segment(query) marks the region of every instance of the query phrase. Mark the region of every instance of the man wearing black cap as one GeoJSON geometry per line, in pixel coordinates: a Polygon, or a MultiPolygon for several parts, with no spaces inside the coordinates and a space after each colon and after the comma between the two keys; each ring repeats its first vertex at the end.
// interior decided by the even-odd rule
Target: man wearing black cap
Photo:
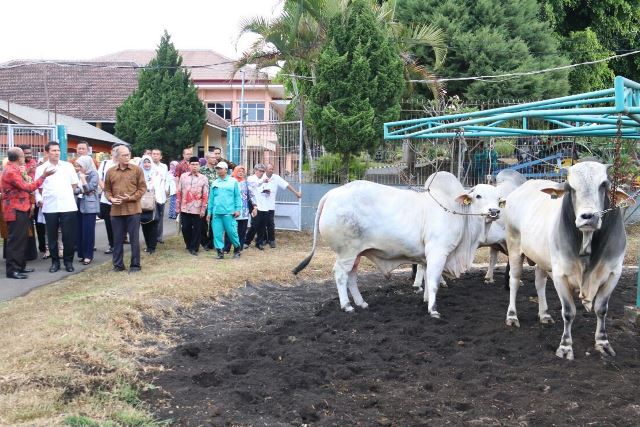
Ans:
{"type": "Polygon", "coordinates": [[[208,180],[203,174],[199,173],[200,166],[198,157],[192,156],[189,160],[189,173],[184,173],[180,176],[176,190],[176,210],[180,215],[180,219],[183,237],[185,242],[186,248],[192,255],[197,256],[200,243],[200,239],[203,222],[207,208],[209,189],[208,180]]]}

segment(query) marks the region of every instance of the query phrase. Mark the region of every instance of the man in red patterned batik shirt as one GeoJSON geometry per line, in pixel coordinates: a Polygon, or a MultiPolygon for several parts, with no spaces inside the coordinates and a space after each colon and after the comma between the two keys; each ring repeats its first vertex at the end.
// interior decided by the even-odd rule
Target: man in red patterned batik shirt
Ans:
{"type": "Polygon", "coordinates": [[[8,150],[8,163],[2,174],[2,206],[5,220],[8,226],[8,238],[6,244],[6,274],[8,278],[19,279],[27,279],[27,273],[31,273],[34,269],[27,269],[25,259],[26,247],[28,240],[29,220],[29,212],[31,208],[31,193],[41,186],[47,177],[55,173],[55,169],[46,170],[36,182],[27,183],[26,176],[20,170],[20,166],[25,165],[25,155],[21,148],[15,147],[8,150]]]}

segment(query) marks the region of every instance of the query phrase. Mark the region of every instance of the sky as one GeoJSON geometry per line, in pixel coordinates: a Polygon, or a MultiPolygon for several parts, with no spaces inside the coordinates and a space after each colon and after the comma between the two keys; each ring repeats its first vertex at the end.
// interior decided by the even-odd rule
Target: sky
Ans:
{"type": "Polygon", "coordinates": [[[238,58],[242,51],[253,41],[248,37],[242,38],[237,51],[235,45],[240,23],[243,19],[259,16],[270,18],[279,14],[283,0],[112,0],[105,1],[86,0],[18,0],[3,2],[0,11],[2,16],[0,52],[0,62],[18,59],[42,59],[75,60],[89,59],[127,49],[155,49],[158,45],[164,30],[168,31],[177,49],[211,49],[233,59],[238,58]]]}

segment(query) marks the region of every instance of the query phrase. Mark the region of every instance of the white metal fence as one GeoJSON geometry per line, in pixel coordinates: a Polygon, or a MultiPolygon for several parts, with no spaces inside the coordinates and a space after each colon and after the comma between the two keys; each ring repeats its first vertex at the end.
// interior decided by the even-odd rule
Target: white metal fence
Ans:
{"type": "Polygon", "coordinates": [[[31,148],[32,152],[32,157],[38,161],[42,159],[44,155],[44,146],[50,141],[57,141],[57,130],[56,126],[40,126],[26,125],[0,124],[0,157],[5,158],[9,148],[16,146],[27,146],[31,148]]]}

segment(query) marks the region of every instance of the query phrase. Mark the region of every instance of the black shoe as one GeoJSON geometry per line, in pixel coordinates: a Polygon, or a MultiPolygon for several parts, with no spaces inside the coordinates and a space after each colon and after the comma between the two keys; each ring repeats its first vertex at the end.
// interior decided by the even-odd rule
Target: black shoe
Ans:
{"type": "Polygon", "coordinates": [[[136,273],[141,271],[141,267],[139,266],[131,266],[129,270],[129,273],[136,273]]]}
{"type": "Polygon", "coordinates": [[[113,248],[109,247],[111,248],[108,248],[108,250],[104,251],[104,254],[112,254],[113,252],[113,248]]]}
{"type": "Polygon", "coordinates": [[[249,249],[250,247],[249,245],[245,243],[243,246],[243,249],[249,249]]]}
{"type": "Polygon", "coordinates": [[[74,272],[75,270],[73,266],[74,265],[68,264],[70,265],[65,265],[65,270],[68,272],[74,272]]]}
{"type": "Polygon", "coordinates": [[[263,244],[260,244],[256,245],[257,249],[264,251],[262,250],[264,250],[264,246],[263,244]]]}
{"type": "Polygon", "coordinates": [[[147,252],[149,255],[153,254],[155,253],[155,249],[148,249],[147,252]]]}
{"type": "Polygon", "coordinates": [[[114,266],[111,271],[114,272],[119,272],[126,271],[126,269],[124,267],[114,266]]]}
{"type": "Polygon", "coordinates": [[[164,240],[158,240],[157,243],[164,244],[165,243],[164,240]]]}
{"type": "Polygon", "coordinates": [[[274,241],[270,241],[269,244],[270,248],[276,248],[276,242],[274,241]]]}
{"type": "Polygon", "coordinates": [[[191,250],[189,251],[191,255],[196,256],[198,256],[198,252],[194,250],[191,250]]]}
{"type": "Polygon", "coordinates": [[[16,279],[27,279],[28,277],[27,275],[17,271],[10,274],[9,275],[8,273],[7,278],[16,279]]]}
{"type": "Polygon", "coordinates": [[[234,251],[233,256],[234,259],[239,259],[241,255],[241,248],[239,247],[234,247],[234,251]]]}
{"type": "Polygon", "coordinates": [[[36,270],[32,268],[24,268],[20,270],[19,269],[19,273],[25,274],[34,272],[36,270]]]}
{"type": "Polygon", "coordinates": [[[54,273],[60,270],[60,264],[58,263],[56,264],[52,264],[52,265],[49,270],[50,273],[54,273]]]}
{"type": "Polygon", "coordinates": [[[217,250],[217,255],[216,259],[224,259],[224,254],[222,250],[217,250]]]}

